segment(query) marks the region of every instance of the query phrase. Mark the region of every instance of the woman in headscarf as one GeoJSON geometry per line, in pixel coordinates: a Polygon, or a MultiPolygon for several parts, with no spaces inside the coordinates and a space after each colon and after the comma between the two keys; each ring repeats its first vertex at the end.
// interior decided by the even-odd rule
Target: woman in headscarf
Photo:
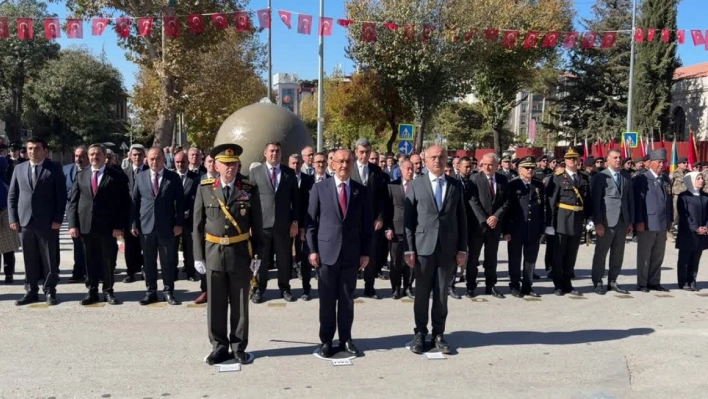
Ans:
{"type": "Polygon", "coordinates": [[[697,291],[696,278],[702,251],[708,247],[708,195],[702,191],[705,184],[704,178],[700,172],[689,172],[683,177],[687,190],[679,195],[677,203],[677,209],[679,217],[678,234],[675,247],[679,250],[677,270],[679,288],[691,291],[697,291]]]}
{"type": "Polygon", "coordinates": [[[9,221],[7,205],[8,187],[8,183],[5,179],[6,170],[9,164],[6,157],[0,157],[0,252],[4,261],[5,284],[12,284],[14,280],[15,258],[15,251],[19,249],[20,245],[20,241],[18,233],[9,228],[9,221]]]}

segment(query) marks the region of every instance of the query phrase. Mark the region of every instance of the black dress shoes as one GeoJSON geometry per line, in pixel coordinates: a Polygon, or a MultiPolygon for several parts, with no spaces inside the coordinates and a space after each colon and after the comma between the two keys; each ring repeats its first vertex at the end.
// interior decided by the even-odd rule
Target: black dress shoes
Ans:
{"type": "Polygon", "coordinates": [[[665,288],[660,285],[654,285],[652,286],[648,286],[649,289],[652,290],[660,292],[670,292],[669,290],[665,288]]]}
{"type": "Polygon", "coordinates": [[[520,290],[513,288],[515,289],[511,289],[511,295],[514,297],[518,298],[522,298],[523,296],[523,295],[520,290]]]}
{"type": "Polygon", "coordinates": [[[421,333],[416,333],[414,336],[412,343],[411,341],[410,351],[416,354],[420,354],[424,353],[425,349],[425,336],[421,333]]]}
{"type": "Polygon", "coordinates": [[[170,305],[180,305],[180,302],[175,298],[174,293],[170,292],[168,292],[164,294],[164,298],[166,302],[170,305]]]}
{"type": "Polygon", "coordinates": [[[532,290],[529,290],[522,293],[526,296],[529,296],[535,298],[540,298],[541,296],[541,295],[532,290]]]}
{"type": "Polygon", "coordinates": [[[461,299],[461,296],[457,293],[455,289],[451,287],[449,287],[448,290],[448,295],[454,299],[461,299]]]}
{"type": "Polygon", "coordinates": [[[340,342],[340,350],[345,351],[349,354],[353,356],[360,357],[361,353],[354,344],[352,340],[351,339],[346,341],[343,345],[340,342]]]}
{"type": "Polygon", "coordinates": [[[247,359],[247,356],[245,352],[243,351],[238,351],[233,354],[234,358],[237,363],[245,363],[247,359]]]}
{"type": "Polygon", "coordinates": [[[697,292],[701,291],[700,290],[697,286],[696,282],[694,282],[690,284],[690,288],[691,287],[693,291],[697,292]]]}
{"type": "Polygon", "coordinates": [[[46,301],[46,303],[50,306],[54,306],[58,304],[58,300],[56,298],[56,293],[48,293],[45,295],[46,301]]]}
{"type": "Polygon", "coordinates": [[[554,295],[559,296],[564,296],[565,294],[562,290],[558,289],[554,290],[554,295]]]}
{"type": "Polygon", "coordinates": [[[318,350],[318,355],[323,358],[329,358],[333,355],[332,350],[332,346],[331,342],[328,342],[321,344],[318,350]]]}
{"type": "Polygon", "coordinates": [[[617,293],[620,294],[628,295],[629,293],[629,291],[622,288],[618,283],[614,282],[610,282],[609,286],[609,290],[617,293]]]}
{"type": "Polygon", "coordinates": [[[19,306],[25,305],[37,302],[39,301],[39,298],[37,294],[25,294],[23,297],[15,302],[16,305],[19,306]]]}
{"type": "Polygon", "coordinates": [[[206,361],[207,364],[212,365],[219,364],[227,361],[232,359],[234,357],[227,351],[229,350],[225,349],[218,349],[213,351],[207,356],[206,361]]]}
{"type": "Polygon", "coordinates": [[[252,303],[257,304],[261,303],[263,301],[262,294],[259,292],[261,291],[255,291],[251,299],[252,303]]]}
{"type": "Polygon", "coordinates": [[[310,301],[311,299],[310,293],[308,292],[304,292],[301,297],[300,299],[304,301],[310,301]]]}
{"type": "Polygon", "coordinates": [[[644,286],[638,286],[637,289],[638,291],[646,293],[650,292],[649,288],[648,288],[644,286]]]}
{"type": "Polygon", "coordinates": [[[476,296],[475,290],[473,289],[468,289],[466,292],[465,296],[468,298],[475,298],[476,296]]]}
{"type": "Polygon", "coordinates": [[[295,299],[291,293],[292,292],[286,291],[284,291],[281,295],[283,299],[287,302],[294,302],[295,300],[295,299]]]}
{"type": "Polygon", "coordinates": [[[86,297],[81,300],[80,303],[83,306],[85,306],[97,303],[100,301],[98,295],[98,294],[93,293],[89,293],[86,297]]]}
{"type": "Polygon", "coordinates": [[[540,278],[540,276],[538,274],[534,273],[533,274],[533,279],[535,280],[539,280],[540,278]]]}
{"type": "Polygon", "coordinates": [[[381,299],[377,294],[375,290],[372,290],[372,291],[364,293],[364,297],[377,300],[381,299]]]}
{"type": "Polygon", "coordinates": [[[135,277],[133,275],[129,275],[125,277],[123,281],[125,283],[132,283],[136,281],[135,277]]]}
{"type": "Polygon", "coordinates": [[[83,283],[85,280],[85,276],[72,276],[68,279],[68,283],[83,283]]]}
{"type": "Polygon", "coordinates": [[[104,301],[111,305],[118,305],[122,303],[112,294],[113,293],[108,294],[108,293],[104,295],[104,301]]]}
{"type": "Polygon", "coordinates": [[[572,291],[567,292],[567,294],[574,296],[582,297],[583,295],[582,293],[575,289],[570,290],[572,291]]]}
{"type": "Polygon", "coordinates": [[[434,338],[433,342],[435,346],[441,353],[446,354],[450,354],[453,352],[452,351],[449,345],[444,338],[445,337],[441,334],[434,338]]]}
{"type": "Polygon", "coordinates": [[[400,288],[396,289],[394,289],[392,293],[392,299],[397,300],[402,298],[402,293],[400,288]]]}
{"type": "Polygon", "coordinates": [[[494,287],[486,289],[486,294],[495,297],[495,298],[504,299],[505,297],[503,294],[494,287]]]}
{"type": "Polygon", "coordinates": [[[5,276],[5,281],[4,279],[5,284],[13,284],[14,280],[14,279],[13,275],[9,274],[5,276]]]}
{"type": "Polygon", "coordinates": [[[411,289],[410,287],[404,292],[406,292],[406,296],[411,299],[414,299],[415,297],[413,289],[411,289]]]}
{"type": "Polygon", "coordinates": [[[606,291],[603,284],[600,282],[595,285],[594,292],[599,295],[605,295],[606,293],[606,291]]]}
{"type": "Polygon", "coordinates": [[[140,306],[145,306],[154,303],[158,302],[158,298],[156,294],[147,294],[143,299],[139,301],[140,306]]]}

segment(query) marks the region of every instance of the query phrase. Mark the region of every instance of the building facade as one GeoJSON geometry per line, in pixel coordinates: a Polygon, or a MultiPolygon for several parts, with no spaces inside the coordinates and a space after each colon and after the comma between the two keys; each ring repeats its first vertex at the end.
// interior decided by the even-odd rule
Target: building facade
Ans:
{"type": "Polygon", "coordinates": [[[689,134],[692,130],[697,140],[708,140],[708,62],[677,68],[674,74],[674,84],[672,88],[672,102],[673,132],[679,141],[688,141],[689,134]]]}

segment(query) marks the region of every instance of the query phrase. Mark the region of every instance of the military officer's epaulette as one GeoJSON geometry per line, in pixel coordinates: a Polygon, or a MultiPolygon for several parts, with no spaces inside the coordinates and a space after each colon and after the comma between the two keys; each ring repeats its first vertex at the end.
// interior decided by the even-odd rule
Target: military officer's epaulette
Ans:
{"type": "Polygon", "coordinates": [[[556,171],[555,174],[557,176],[563,175],[566,172],[563,170],[558,170],[560,171],[556,171]]]}
{"type": "Polygon", "coordinates": [[[250,192],[255,186],[255,182],[252,181],[244,178],[239,181],[240,185],[240,187],[239,188],[245,191],[250,192]]]}
{"type": "Polygon", "coordinates": [[[200,185],[211,185],[217,180],[213,178],[208,178],[206,179],[202,179],[200,183],[200,185]]]}

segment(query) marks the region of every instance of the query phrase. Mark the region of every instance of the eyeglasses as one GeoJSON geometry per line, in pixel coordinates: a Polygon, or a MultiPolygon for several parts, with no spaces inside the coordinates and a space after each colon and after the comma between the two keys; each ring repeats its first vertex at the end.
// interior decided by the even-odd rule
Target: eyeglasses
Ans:
{"type": "Polygon", "coordinates": [[[323,164],[327,162],[323,160],[319,160],[321,161],[315,161],[312,163],[319,164],[323,164]]]}

